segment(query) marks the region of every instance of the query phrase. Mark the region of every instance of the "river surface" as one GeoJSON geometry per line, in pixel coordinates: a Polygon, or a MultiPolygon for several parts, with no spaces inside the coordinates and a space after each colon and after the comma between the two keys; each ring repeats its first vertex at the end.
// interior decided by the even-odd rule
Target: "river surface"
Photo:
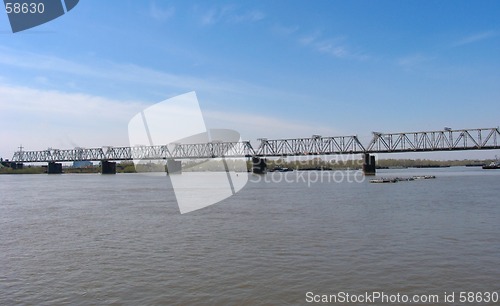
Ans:
{"type": "MultiPolygon", "coordinates": [[[[298,176],[299,172],[289,172],[287,181],[269,173],[266,177],[250,177],[250,182],[234,196],[214,205],[186,214],[180,214],[172,188],[167,178],[132,174],[0,175],[0,305],[306,305],[310,296],[346,293],[361,295],[367,292],[383,292],[389,295],[438,295],[440,300],[432,305],[457,305],[459,292],[500,292],[500,170],[457,167],[444,169],[378,170],[378,176],[409,176],[419,174],[437,175],[437,179],[387,184],[371,184],[366,180],[359,182],[345,178],[342,182],[316,179],[331,172],[314,172],[316,182],[298,176]],[[455,293],[455,303],[444,303],[444,293],[455,293]]],[[[388,302],[375,301],[366,304],[388,305],[388,302]]]]}

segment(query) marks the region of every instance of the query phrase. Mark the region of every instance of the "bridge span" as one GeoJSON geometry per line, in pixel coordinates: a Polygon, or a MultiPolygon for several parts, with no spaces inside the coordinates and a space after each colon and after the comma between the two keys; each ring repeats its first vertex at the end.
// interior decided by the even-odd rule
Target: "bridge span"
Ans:
{"type": "Polygon", "coordinates": [[[173,143],[161,145],[145,146],[60,149],[50,149],[39,151],[25,151],[21,149],[14,153],[12,161],[18,163],[35,163],[44,162],[49,163],[48,173],[60,173],[62,169],[61,162],[85,161],[102,161],[103,173],[116,173],[114,161],[137,160],[166,160],[176,167],[180,167],[180,163],[172,163],[176,160],[189,159],[231,158],[252,158],[254,162],[254,172],[261,172],[265,166],[264,157],[277,157],[344,154],[364,154],[364,160],[363,171],[367,174],[375,174],[375,158],[369,154],[380,153],[424,152],[471,150],[483,150],[500,149],[500,128],[452,129],[445,128],[444,130],[411,132],[387,133],[374,132],[371,140],[365,147],[360,141],[356,135],[327,137],[315,135],[309,138],[275,139],[260,138],[258,147],[254,149],[249,141],[231,142],[214,141],[206,143],[173,143]]]}

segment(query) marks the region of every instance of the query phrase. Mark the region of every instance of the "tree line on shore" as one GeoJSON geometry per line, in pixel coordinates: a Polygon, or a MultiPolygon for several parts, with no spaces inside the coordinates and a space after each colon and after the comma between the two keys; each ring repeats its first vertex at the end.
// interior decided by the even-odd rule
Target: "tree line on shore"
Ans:
{"type": "MultiPolygon", "coordinates": [[[[266,159],[268,169],[283,168],[288,168],[296,170],[324,170],[361,169],[363,161],[361,159],[352,157],[341,159],[335,159],[329,160],[320,157],[309,159],[284,159],[280,158],[266,159]]],[[[413,159],[381,159],[376,162],[378,168],[401,168],[424,167],[441,167],[464,166],[479,166],[491,163],[492,159],[486,160],[472,160],[468,159],[460,160],[445,160],[413,159]]],[[[250,160],[242,164],[240,160],[230,159],[226,159],[225,163],[219,162],[222,160],[207,160],[185,161],[182,166],[184,172],[207,171],[224,171],[227,169],[231,171],[245,171],[252,168],[252,164],[250,160]]],[[[117,163],[116,168],[117,173],[156,172],[160,172],[164,171],[164,164],[142,163],[136,166],[132,161],[125,161],[117,163]]],[[[12,169],[2,160],[0,167],[0,174],[37,174],[46,172],[46,167],[37,165],[28,165],[20,169],[12,169]]],[[[63,168],[65,173],[99,173],[101,169],[100,165],[93,165],[79,168],[67,166],[63,168]]]]}

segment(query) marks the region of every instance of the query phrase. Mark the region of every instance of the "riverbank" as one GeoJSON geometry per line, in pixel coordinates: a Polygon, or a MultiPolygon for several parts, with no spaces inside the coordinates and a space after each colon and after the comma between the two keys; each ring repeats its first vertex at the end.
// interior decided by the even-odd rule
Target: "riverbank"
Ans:
{"type": "MultiPolygon", "coordinates": [[[[344,170],[348,169],[353,170],[358,170],[362,168],[362,161],[353,159],[345,160],[335,160],[329,161],[318,158],[310,160],[301,160],[291,161],[283,159],[267,159],[267,165],[268,169],[273,169],[277,167],[287,168],[295,170],[344,170]]],[[[491,163],[492,160],[451,160],[445,161],[418,159],[382,159],[377,161],[377,169],[394,169],[417,168],[434,168],[464,166],[480,166],[491,163]]],[[[21,169],[15,169],[4,166],[0,167],[0,174],[41,174],[46,173],[46,166],[26,165],[21,169]]],[[[196,171],[225,171],[225,169],[220,169],[220,163],[208,161],[203,164],[203,170],[192,162],[183,163],[183,171],[187,172],[196,171]]],[[[90,167],[63,167],[63,173],[101,173],[101,166],[92,166],[90,167]]],[[[132,162],[122,162],[116,164],[116,173],[137,173],[136,168],[132,162]]],[[[251,169],[251,163],[247,161],[247,168],[251,169]]]]}

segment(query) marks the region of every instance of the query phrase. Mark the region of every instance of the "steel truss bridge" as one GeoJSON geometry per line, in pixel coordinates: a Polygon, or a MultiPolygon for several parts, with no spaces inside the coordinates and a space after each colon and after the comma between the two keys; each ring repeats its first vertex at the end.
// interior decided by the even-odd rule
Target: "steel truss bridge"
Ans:
{"type": "Polygon", "coordinates": [[[500,128],[461,129],[455,130],[447,129],[440,131],[428,131],[397,133],[383,133],[373,132],[373,138],[366,147],[361,143],[356,135],[348,136],[323,137],[315,134],[312,138],[280,139],[271,140],[264,138],[259,139],[260,143],[258,148],[254,149],[249,141],[231,142],[216,142],[189,144],[172,144],[149,146],[87,148],[78,148],[61,150],[57,149],[50,149],[39,151],[26,151],[20,150],[14,153],[12,161],[20,163],[41,162],[105,161],[146,160],[173,159],[190,159],[258,157],[277,157],[319,155],[384,153],[421,152],[471,150],[483,150],[500,149],[500,128]]]}

